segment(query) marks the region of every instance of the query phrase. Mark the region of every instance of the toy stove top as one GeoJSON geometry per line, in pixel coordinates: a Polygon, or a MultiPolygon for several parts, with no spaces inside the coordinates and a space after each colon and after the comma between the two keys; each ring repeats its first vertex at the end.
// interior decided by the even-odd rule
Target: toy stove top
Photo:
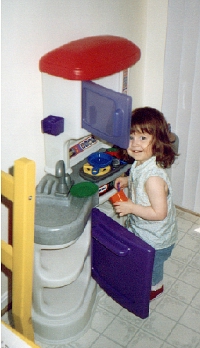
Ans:
{"type": "MultiPolygon", "coordinates": [[[[114,156],[112,156],[113,158],[112,163],[109,165],[103,168],[100,168],[98,174],[92,174],[92,169],[93,167],[86,162],[80,169],[79,171],[79,175],[86,180],[96,183],[113,175],[125,167],[128,163],[114,156]]],[[[111,153],[104,150],[106,149],[101,149],[100,152],[111,153]]]]}

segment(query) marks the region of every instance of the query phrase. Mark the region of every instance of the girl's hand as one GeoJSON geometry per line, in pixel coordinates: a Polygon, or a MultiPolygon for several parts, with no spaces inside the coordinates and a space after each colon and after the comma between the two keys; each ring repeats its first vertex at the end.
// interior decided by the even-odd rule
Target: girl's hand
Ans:
{"type": "Polygon", "coordinates": [[[125,189],[123,188],[128,187],[128,177],[120,177],[116,179],[115,182],[114,186],[117,190],[119,186],[120,189],[125,189]]]}
{"type": "Polygon", "coordinates": [[[121,216],[129,214],[133,214],[142,218],[143,219],[151,221],[160,221],[165,219],[167,215],[167,200],[168,188],[166,182],[162,178],[158,177],[151,177],[146,181],[145,187],[147,194],[149,198],[150,204],[149,206],[144,206],[134,203],[129,199],[125,202],[117,202],[113,204],[116,212],[121,216]]]}
{"type": "Polygon", "coordinates": [[[117,214],[118,212],[119,216],[122,216],[132,213],[134,204],[129,198],[128,201],[124,202],[117,202],[113,204],[114,208],[117,214]]]}

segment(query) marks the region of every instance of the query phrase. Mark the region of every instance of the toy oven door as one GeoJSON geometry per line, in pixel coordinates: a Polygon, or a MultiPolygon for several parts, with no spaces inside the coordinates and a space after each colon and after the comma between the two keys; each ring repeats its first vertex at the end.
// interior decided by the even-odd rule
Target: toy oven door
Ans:
{"type": "Polygon", "coordinates": [[[155,250],[150,246],[111,218],[106,215],[97,208],[93,208],[92,213],[92,276],[104,291],[123,307],[143,319],[149,316],[149,300],[150,296],[152,272],[155,250]]]}

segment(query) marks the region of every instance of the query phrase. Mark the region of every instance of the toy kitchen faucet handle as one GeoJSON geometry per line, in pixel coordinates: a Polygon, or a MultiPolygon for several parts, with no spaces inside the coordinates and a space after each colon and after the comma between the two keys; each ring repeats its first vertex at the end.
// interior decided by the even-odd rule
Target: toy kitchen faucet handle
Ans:
{"type": "Polygon", "coordinates": [[[67,195],[69,191],[68,185],[67,184],[65,180],[65,165],[63,160],[59,160],[56,164],[55,173],[55,175],[58,179],[58,183],[56,195],[67,195]]]}

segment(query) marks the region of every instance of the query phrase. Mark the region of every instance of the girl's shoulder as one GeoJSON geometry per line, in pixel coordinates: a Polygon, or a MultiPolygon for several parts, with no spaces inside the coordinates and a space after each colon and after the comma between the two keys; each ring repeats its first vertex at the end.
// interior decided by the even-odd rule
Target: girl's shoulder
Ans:
{"type": "Polygon", "coordinates": [[[167,173],[166,170],[156,165],[153,167],[149,168],[148,172],[147,170],[145,174],[145,179],[147,180],[151,177],[156,176],[161,177],[165,182],[169,183],[169,178],[167,173]]]}
{"type": "Polygon", "coordinates": [[[145,163],[144,162],[143,168],[141,167],[140,175],[145,179],[145,182],[149,177],[154,176],[158,176],[162,178],[164,180],[168,182],[169,178],[168,179],[168,175],[165,169],[159,166],[156,162],[156,157],[154,156],[145,163]]]}
{"type": "Polygon", "coordinates": [[[166,170],[159,166],[156,162],[156,157],[154,156],[152,157],[141,165],[139,166],[136,165],[136,163],[133,164],[131,170],[131,174],[134,180],[135,179],[137,178],[140,181],[144,181],[148,180],[149,177],[154,176],[158,176],[162,178],[163,178],[164,181],[169,182],[168,174],[167,174],[166,170]]]}

